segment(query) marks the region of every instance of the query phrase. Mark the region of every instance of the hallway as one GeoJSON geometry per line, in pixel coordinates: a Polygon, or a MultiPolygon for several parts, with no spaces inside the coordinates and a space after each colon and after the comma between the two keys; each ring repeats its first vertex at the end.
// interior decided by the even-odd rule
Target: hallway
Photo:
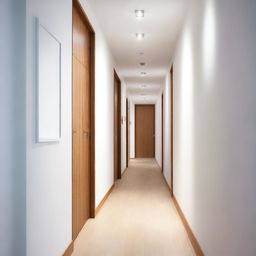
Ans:
{"type": "Polygon", "coordinates": [[[124,173],[122,180],[117,182],[112,192],[99,212],[95,219],[90,219],[86,224],[76,240],[72,256],[171,256],[188,256],[195,255],[185,230],[172,201],[171,202],[170,192],[165,182],[160,169],[154,159],[138,159],[130,161],[129,169],[124,173]]]}
{"type": "Polygon", "coordinates": [[[0,54],[0,220],[0,256],[209,256],[256,256],[256,28],[256,0],[27,0],[0,0],[1,31],[0,54]]]}

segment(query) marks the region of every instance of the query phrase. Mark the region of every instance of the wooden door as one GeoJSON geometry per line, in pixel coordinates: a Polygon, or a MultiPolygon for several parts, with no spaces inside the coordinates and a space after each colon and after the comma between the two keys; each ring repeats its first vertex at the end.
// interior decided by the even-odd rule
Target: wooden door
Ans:
{"type": "Polygon", "coordinates": [[[135,152],[136,158],[154,158],[155,156],[155,105],[135,105],[135,152]]]}
{"type": "Polygon", "coordinates": [[[170,94],[171,102],[171,130],[170,128],[171,132],[171,186],[172,196],[173,194],[173,186],[174,172],[173,168],[174,169],[173,165],[174,159],[174,151],[173,147],[174,143],[174,89],[173,72],[173,65],[170,72],[170,78],[171,76],[170,83],[170,87],[171,96],[170,94]]]}
{"type": "Polygon", "coordinates": [[[126,100],[126,166],[128,169],[129,161],[129,121],[130,123],[129,118],[129,102],[127,97],[126,100]]]}
{"type": "Polygon", "coordinates": [[[91,52],[91,41],[90,30],[83,17],[81,11],[77,5],[74,5],[73,10],[73,54],[72,58],[73,60],[73,93],[72,97],[73,103],[73,128],[72,126],[73,134],[72,138],[73,140],[73,167],[72,177],[73,201],[72,209],[73,221],[73,238],[74,240],[90,216],[91,196],[91,126],[91,109],[91,52]]]}
{"type": "Polygon", "coordinates": [[[116,72],[114,72],[114,181],[121,178],[121,82],[116,72]]]}
{"type": "Polygon", "coordinates": [[[161,131],[162,135],[162,172],[164,172],[164,96],[162,93],[161,102],[161,119],[162,123],[161,121],[162,129],[161,131]]]}

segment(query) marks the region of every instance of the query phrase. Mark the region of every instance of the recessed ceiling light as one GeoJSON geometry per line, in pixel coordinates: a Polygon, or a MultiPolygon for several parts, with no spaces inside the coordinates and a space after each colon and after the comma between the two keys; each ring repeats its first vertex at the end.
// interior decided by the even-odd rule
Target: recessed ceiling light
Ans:
{"type": "Polygon", "coordinates": [[[144,33],[136,33],[136,38],[140,40],[144,38],[144,33]]]}
{"type": "Polygon", "coordinates": [[[145,62],[141,62],[140,64],[141,66],[145,66],[145,62]]]}
{"type": "Polygon", "coordinates": [[[144,72],[139,73],[142,75],[140,76],[146,76],[146,74],[148,73],[144,72]]]}
{"type": "Polygon", "coordinates": [[[139,19],[144,17],[144,10],[135,10],[135,14],[136,18],[138,18],[139,19]]]}

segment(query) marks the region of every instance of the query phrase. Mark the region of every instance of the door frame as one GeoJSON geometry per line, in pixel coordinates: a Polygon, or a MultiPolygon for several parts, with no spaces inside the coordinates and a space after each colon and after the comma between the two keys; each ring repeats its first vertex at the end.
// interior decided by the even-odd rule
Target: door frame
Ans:
{"type": "Polygon", "coordinates": [[[173,68],[173,64],[170,71],[170,102],[171,110],[170,108],[171,116],[171,122],[170,126],[171,130],[171,165],[171,185],[172,197],[173,195],[173,189],[174,169],[173,165],[174,157],[173,159],[174,153],[174,128],[173,130],[174,124],[174,89],[173,68]]]}
{"type": "Polygon", "coordinates": [[[164,173],[164,118],[163,109],[164,105],[163,103],[164,99],[164,95],[162,92],[161,101],[161,117],[162,121],[161,119],[162,129],[161,128],[162,132],[162,173],[164,173]]]}
{"type": "Polygon", "coordinates": [[[154,108],[154,158],[156,157],[156,153],[155,150],[156,146],[156,142],[155,129],[156,131],[155,122],[155,113],[156,105],[154,104],[135,104],[134,107],[134,137],[135,141],[134,146],[135,155],[135,159],[137,158],[136,153],[136,140],[137,142],[136,137],[136,108],[139,106],[153,106],[154,108]]]}
{"type": "Polygon", "coordinates": [[[122,107],[121,100],[121,96],[122,90],[121,85],[121,81],[115,69],[114,70],[114,96],[113,100],[114,104],[114,127],[113,132],[114,138],[114,181],[115,183],[116,179],[121,179],[121,145],[122,131],[121,133],[122,118],[121,105],[122,107]],[[117,139],[117,144],[116,146],[115,140],[115,95],[116,89],[118,94],[117,111],[118,114],[117,119],[117,124],[118,122],[117,129],[117,134],[118,132],[117,139]],[[116,162],[115,160],[117,157],[117,175],[116,175],[115,171],[116,165],[115,167],[116,162]],[[116,88],[116,83],[115,81],[119,82],[118,83],[119,89],[116,88]],[[116,153],[116,148],[117,146],[117,155],[116,155],[115,151],[116,153]]]}
{"type": "Polygon", "coordinates": [[[128,168],[129,162],[129,102],[127,97],[126,99],[126,168],[128,168]]]}
{"type": "MultiPolygon", "coordinates": [[[[91,127],[90,142],[90,201],[89,208],[90,218],[95,218],[95,32],[90,22],[79,1],[80,0],[73,0],[72,8],[76,8],[78,12],[79,12],[84,23],[88,28],[90,32],[90,65],[90,97],[91,101],[90,108],[90,123],[91,127]]],[[[74,201],[74,193],[72,188],[72,206],[74,201]]],[[[74,186],[74,181],[72,176],[72,186],[74,186]]],[[[73,76],[73,63],[72,65],[72,78],[73,76]]],[[[72,83],[72,94],[73,92],[73,81],[72,83]]],[[[73,24],[72,26],[72,35],[73,33],[73,24]]],[[[72,166],[72,174],[73,172],[73,164],[72,166]]],[[[72,39],[72,45],[73,43],[73,37],[72,39]]],[[[73,109],[72,111],[72,117],[73,115],[73,109]]],[[[72,161],[73,163],[73,156],[72,161]]],[[[73,206],[72,211],[73,213],[73,206]]],[[[73,48],[72,51],[73,54],[73,48]]],[[[73,153],[73,148],[72,151],[73,153]]]]}

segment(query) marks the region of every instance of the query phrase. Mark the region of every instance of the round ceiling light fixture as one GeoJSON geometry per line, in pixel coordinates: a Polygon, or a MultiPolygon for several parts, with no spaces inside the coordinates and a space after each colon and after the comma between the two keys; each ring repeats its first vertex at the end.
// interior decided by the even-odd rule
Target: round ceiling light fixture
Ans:
{"type": "Polygon", "coordinates": [[[135,10],[135,15],[137,19],[145,18],[144,17],[144,12],[145,14],[144,10],[135,10]]]}
{"type": "Polygon", "coordinates": [[[143,33],[136,33],[136,37],[138,40],[142,40],[145,36],[145,34],[143,33]]]}

